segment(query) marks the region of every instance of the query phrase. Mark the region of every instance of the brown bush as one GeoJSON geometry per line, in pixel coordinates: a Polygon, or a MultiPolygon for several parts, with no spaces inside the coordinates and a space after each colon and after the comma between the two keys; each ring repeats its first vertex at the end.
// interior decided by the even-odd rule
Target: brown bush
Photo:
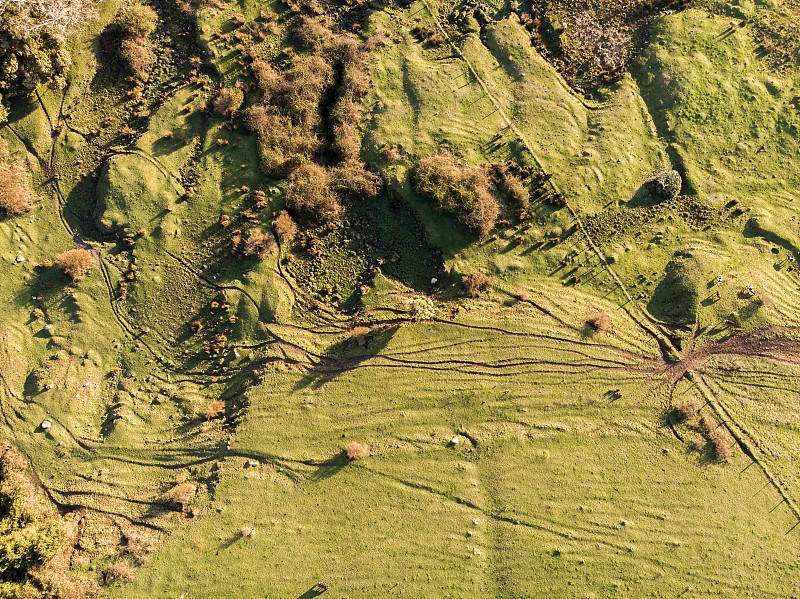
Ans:
{"type": "Polygon", "coordinates": [[[604,312],[597,312],[589,317],[586,322],[587,325],[596,332],[601,332],[607,334],[613,334],[613,322],[610,316],[604,312]]]}
{"type": "Polygon", "coordinates": [[[528,208],[530,200],[530,195],[528,191],[522,183],[519,177],[511,174],[506,174],[500,181],[500,188],[507,194],[522,208],[528,208]]]}
{"type": "Polygon", "coordinates": [[[494,226],[500,210],[497,201],[489,192],[489,179],[485,170],[477,168],[461,167],[451,155],[439,153],[420,160],[414,170],[414,186],[417,192],[432,199],[440,210],[451,213],[465,226],[472,231],[485,237],[494,226]]]}
{"type": "Polygon", "coordinates": [[[302,127],[293,125],[288,118],[281,116],[274,107],[254,106],[247,111],[247,120],[250,127],[256,134],[258,138],[258,147],[262,170],[268,175],[281,177],[285,176],[309,159],[312,153],[319,149],[321,144],[318,138],[311,132],[302,127]]]}
{"type": "Polygon", "coordinates": [[[363,46],[365,51],[370,52],[380,47],[383,47],[389,44],[390,40],[383,32],[377,32],[365,41],[363,46]]]}
{"type": "Polygon", "coordinates": [[[297,39],[309,49],[320,49],[331,43],[334,37],[333,33],[322,23],[316,20],[306,17],[302,17],[294,30],[294,34],[297,39]]]}
{"type": "Polygon", "coordinates": [[[124,38],[120,43],[117,50],[119,58],[123,63],[131,72],[135,78],[142,81],[146,81],[149,77],[149,71],[154,61],[154,56],[152,48],[149,42],[144,38],[124,38]]]}
{"type": "Polygon", "coordinates": [[[189,482],[177,485],[163,494],[162,499],[167,503],[179,506],[183,509],[188,503],[194,495],[197,489],[195,485],[189,482]]]}
{"type": "Polygon", "coordinates": [[[22,163],[18,162],[10,165],[0,164],[0,209],[3,209],[8,215],[13,216],[23,214],[30,211],[33,207],[32,201],[33,195],[30,186],[27,172],[22,163]]]}
{"type": "Polygon", "coordinates": [[[243,91],[239,88],[231,87],[221,89],[213,101],[212,106],[214,111],[219,115],[228,116],[238,110],[242,103],[244,98],[243,91]]]}
{"type": "MultiPolygon", "coordinates": [[[[220,415],[224,412],[225,404],[224,400],[218,399],[210,402],[207,407],[203,410],[202,414],[208,421],[220,415]]],[[[176,481],[181,483],[185,481],[183,481],[176,481]]]]}
{"type": "Polygon", "coordinates": [[[368,197],[375,196],[380,189],[383,180],[377,175],[367,170],[364,163],[354,160],[350,160],[332,170],[333,184],[336,190],[342,195],[356,198],[361,197],[368,197]]]}
{"type": "Polygon", "coordinates": [[[463,283],[466,295],[473,298],[479,297],[484,290],[494,283],[493,279],[481,271],[477,271],[467,276],[463,279],[463,283]]]}
{"type": "Polygon", "coordinates": [[[93,258],[91,251],[80,248],[76,248],[66,251],[59,255],[55,262],[55,266],[69,276],[73,282],[76,282],[86,275],[91,267],[93,258]]]}
{"type": "Polygon", "coordinates": [[[349,461],[353,461],[365,457],[369,455],[369,447],[354,441],[347,444],[344,451],[345,455],[349,461]]]}
{"type": "Polygon", "coordinates": [[[392,147],[385,148],[383,152],[385,159],[390,163],[394,164],[402,161],[402,155],[396,146],[390,146],[392,147]]]}
{"type": "Polygon", "coordinates": [[[688,401],[674,406],[672,410],[673,418],[678,422],[684,422],[692,419],[697,415],[699,408],[695,401],[688,401]]]}
{"type": "Polygon", "coordinates": [[[276,234],[282,243],[289,241],[294,238],[298,231],[298,228],[291,216],[287,211],[283,210],[277,216],[273,222],[276,234]]]}
{"type": "Polygon", "coordinates": [[[699,422],[699,428],[701,433],[711,447],[711,450],[715,458],[719,461],[728,462],[732,456],[732,451],[731,447],[732,441],[725,428],[715,422],[714,419],[707,415],[703,415],[699,422]]]}
{"type": "Polygon", "coordinates": [[[277,248],[277,243],[271,234],[256,230],[252,232],[245,242],[243,251],[245,255],[258,257],[263,260],[272,255],[277,248]]]}
{"type": "Polygon", "coordinates": [[[321,222],[334,218],[341,213],[342,208],[336,195],[331,189],[332,178],[330,171],[319,165],[312,163],[306,163],[293,172],[289,180],[289,185],[286,191],[286,198],[287,204],[291,210],[312,221],[321,222]]]}
{"type": "Polygon", "coordinates": [[[371,331],[370,327],[361,326],[357,326],[350,330],[350,336],[356,343],[360,347],[366,346],[367,341],[366,337],[371,331]]]}
{"type": "Polygon", "coordinates": [[[134,576],[135,571],[126,558],[121,557],[108,567],[106,574],[106,584],[118,581],[128,581],[134,576]]]}

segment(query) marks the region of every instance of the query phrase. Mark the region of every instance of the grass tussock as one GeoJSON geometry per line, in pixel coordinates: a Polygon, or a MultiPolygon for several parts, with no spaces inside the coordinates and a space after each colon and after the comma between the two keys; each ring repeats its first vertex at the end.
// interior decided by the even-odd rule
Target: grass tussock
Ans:
{"type": "Polygon", "coordinates": [[[700,409],[695,401],[688,401],[676,405],[673,407],[672,412],[673,419],[678,422],[685,422],[694,419],[700,409]]]}
{"type": "Polygon", "coordinates": [[[89,272],[92,264],[93,258],[91,251],[80,248],[76,248],[66,251],[58,256],[55,262],[55,267],[61,270],[75,282],[78,281],[89,272]]]}
{"type": "Polygon", "coordinates": [[[128,559],[124,557],[120,557],[109,566],[105,574],[105,580],[106,584],[117,582],[124,582],[133,578],[135,571],[128,559]]]}
{"type": "MultiPolygon", "coordinates": [[[[202,415],[207,419],[205,420],[210,420],[219,416],[224,413],[225,405],[224,400],[218,399],[210,402],[207,407],[203,410],[202,415]]],[[[185,478],[182,480],[176,480],[179,485],[185,483],[185,478]]]]}
{"type": "Polygon", "coordinates": [[[489,191],[490,181],[485,169],[462,166],[452,156],[442,153],[437,153],[419,161],[414,171],[413,184],[418,193],[433,200],[439,210],[453,214],[460,223],[473,232],[485,237],[495,225],[500,210],[498,202],[489,191]]]}

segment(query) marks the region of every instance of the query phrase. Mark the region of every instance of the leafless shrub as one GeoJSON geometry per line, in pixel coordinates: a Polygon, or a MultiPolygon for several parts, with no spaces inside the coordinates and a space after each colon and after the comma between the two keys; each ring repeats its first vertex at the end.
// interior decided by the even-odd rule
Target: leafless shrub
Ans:
{"type": "Polygon", "coordinates": [[[242,103],[244,98],[243,91],[239,88],[231,87],[221,89],[212,103],[213,109],[218,115],[228,116],[238,110],[242,103]]]}
{"type": "Polygon", "coordinates": [[[349,461],[354,461],[361,458],[365,457],[369,455],[369,447],[354,441],[347,444],[345,448],[344,452],[346,456],[349,461]]]}
{"type": "Polygon", "coordinates": [[[28,173],[20,161],[10,165],[0,164],[0,206],[8,215],[13,216],[23,214],[30,211],[33,207],[32,201],[33,197],[28,177],[28,173]]]}
{"type": "Polygon", "coordinates": [[[613,322],[610,316],[604,312],[596,312],[587,318],[586,324],[596,332],[601,332],[607,334],[613,334],[613,322]]]}
{"type": "Polygon", "coordinates": [[[342,212],[342,207],[336,195],[331,189],[332,178],[330,171],[319,165],[312,163],[307,163],[296,170],[289,179],[289,185],[286,192],[286,201],[290,209],[310,220],[318,222],[325,221],[337,216],[342,212]]]}
{"type": "Polygon", "coordinates": [[[494,283],[493,279],[481,271],[477,271],[467,276],[463,279],[463,284],[465,292],[468,297],[476,298],[480,296],[482,292],[494,283]]]}
{"type": "Polygon", "coordinates": [[[289,241],[294,238],[298,231],[297,225],[287,211],[283,210],[277,216],[273,222],[276,234],[282,243],[289,241]]]}
{"type": "Polygon", "coordinates": [[[62,41],[71,34],[83,28],[88,22],[97,16],[96,2],[89,0],[0,0],[0,13],[4,12],[9,5],[15,7],[15,11],[19,17],[18,25],[22,28],[26,36],[31,36],[42,30],[46,30],[55,38],[62,41]]]}
{"type": "Polygon", "coordinates": [[[357,197],[368,197],[375,196],[378,192],[382,183],[382,179],[377,175],[367,170],[364,163],[354,160],[350,160],[332,170],[333,184],[336,190],[343,195],[357,197]]]}
{"type": "Polygon", "coordinates": [[[262,170],[267,174],[273,176],[285,176],[309,159],[310,155],[318,149],[321,144],[318,138],[310,131],[300,126],[293,125],[289,119],[280,115],[275,108],[257,105],[247,110],[247,117],[249,126],[258,136],[260,158],[262,170]]]}
{"type": "MultiPolygon", "coordinates": [[[[207,419],[205,420],[210,420],[218,416],[224,412],[225,405],[224,400],[218,399],[210,402],[207,407],[203,410],[202,415],[207,419]]],[[[179,483],[182,483],[186,481],[176,481],[179,483]]]]}
{"type": "Polygon", "coordinates": [[[243,526],[241,530],[241,533],[243,537],[250,537],[255,536],[255,528],[254,528],[250,526],[243,526]]]}
{"type": "Polygon", "coordinates": [[[91,267],[92,263],[92,255],[91,251],[80,248],[75,248],[66,251],[58,256],[55,262],[55,266],[69,276],[73,282],[76,282],[86,275],[91,267]]]}
{"type": "Polygon", "coordinates": [[[506,174],[500,181],[500,188],[507,194],[522,208],[526,208],[529,206],[530,196],[528,191],[521,182],[520,178],[512,174],[506,174]]]}
{"type": "Polygon", "coordinates": [[[245,242],[244,246],[244,250],[245,255],[257,257],[262,260],[268,258],[277,248],[277,243],[271,234],[256,230],[252,232],[245,242]]]}
{"type": "Polygon", "coordinates": [[[162,499],[167,503],[179,506],[182,510],[188,503],[194,495],[197,489],[195,485],[189,482],[177,485],[163,494],[162,499]]]}

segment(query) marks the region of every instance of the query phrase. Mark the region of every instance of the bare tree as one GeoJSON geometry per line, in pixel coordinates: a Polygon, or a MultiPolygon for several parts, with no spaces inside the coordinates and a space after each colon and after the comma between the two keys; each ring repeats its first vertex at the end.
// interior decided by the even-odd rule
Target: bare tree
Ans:
{"type": "Polygon", "coordinates": [[[47,31],[55,38],[62,40],[79,29],[96,16],[96,2],[92,0],[0,0],[0,15],[12,6],[20,17],[19,24],[26,35],[33,35],[43,30],[47,31]]]}

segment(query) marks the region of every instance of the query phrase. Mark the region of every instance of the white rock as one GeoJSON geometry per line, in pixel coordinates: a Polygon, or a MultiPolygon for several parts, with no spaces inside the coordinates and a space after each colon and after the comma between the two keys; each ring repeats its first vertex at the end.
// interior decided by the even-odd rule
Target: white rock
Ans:
{"type": "Polygon", "coordinates": [[[49,331],[53,329],[53,325],[51,324],[49,324],[44,326],[44,330],[49,331]]]}
{"type": "Polygon", "coordinates": [[[450,443],[455,445],[459,443],[460,441],[460,437],[458,436],[456,436],[451,439],[450,443]]]}
{"type": "Polygon", "coordinates": [[[436,284],[438,281],[439,280],[435,277],[434,276],[431,280],[431,284],[436,284]]]}
{"type": "Polygon", "coordinates": [[[40,425],[43,430],[46,430],[52,427],[52,422],[48,419],[49,420],[44,420],[40,425]]]}
{"type": "Polygon", "coordinates": [[[249,460],[248,463],[249,466],[255,468],[259,466],[259,462],[255,460],[249,460]]]}

